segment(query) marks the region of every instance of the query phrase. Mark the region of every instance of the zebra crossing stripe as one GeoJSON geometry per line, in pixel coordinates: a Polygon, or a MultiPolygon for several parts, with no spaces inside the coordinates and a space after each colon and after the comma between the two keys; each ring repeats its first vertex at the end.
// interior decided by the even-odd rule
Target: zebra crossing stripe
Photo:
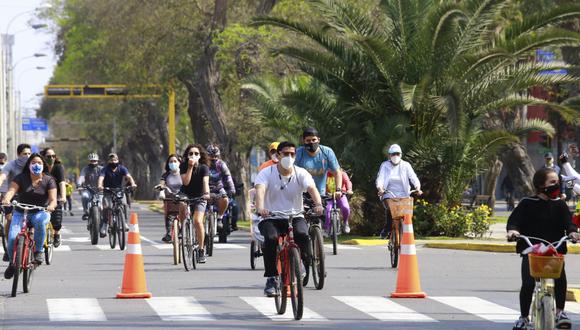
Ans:
{"type": "Polygon", "coordinates": [[[477,297],[451,297],[429,297],[431,299],[465,312],[493,322],[514,322],[520,315],[519,311],[502,306],[477,297]]]}
{"type": "MultiPolygon", "coordinates": [[[[292,307],[289,300],[285,314],[280,315],[276,311],[275,303],[273,298],[263,297],[239,297],[262,314],[272,320],[277,321],[284,321],[293,320],[293,316],[292,307]]],[[[304,307],[303,312],[303,316],[301,321],[328,321],[327,319],[317,313],[313,311],[308,308],[304,307]]]]}
{"type": "Polygon", "coordinates": [[[61,322],[89,322],[108,321],[97,300],[93,298],[71,298],[67,299],[46,299],[50,321],[61,322]]]}
{"type": "Polygon", "coordinates": [[[402,322],[439,322],[431,317],[426,316],[406,307],[396,303],[391,300],[384,297],[368,296],[334,296],[335,299],[381,321],[402,322]]]}
{"type": "Polygon", "coordinates": [[[215,319],[208,310],[204,307],[193,297],[154,297],[146,300],[147,302],[163,321],[214,321],[215,319]]]}
{"type": "MultiPolygon", "coordinates": [[[[339,244],[338,247],[339,250],[359,250],[362,248],[353,246],[339,244]]],[[[333,245],[331,244],[324,244],[324,247],[327,249],[333,249],[333,245]]]]}
{"type": "Polygon", "coordinates": [[[57,248],[53,248],[53,251],[56,252],[69,252],[71,251],[71,247],[68,245],[61,245],[57,248]]]}

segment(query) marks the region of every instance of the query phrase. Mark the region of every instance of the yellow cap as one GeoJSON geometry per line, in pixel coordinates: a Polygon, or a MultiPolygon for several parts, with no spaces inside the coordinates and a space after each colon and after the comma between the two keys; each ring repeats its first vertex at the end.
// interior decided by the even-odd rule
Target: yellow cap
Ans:
{"type": "Polygon", "coordinates": [[[277,150],[278,146],[281,143],[279,142],[273,142],[270,144],[269,151],[273,150],[277,150]]]}

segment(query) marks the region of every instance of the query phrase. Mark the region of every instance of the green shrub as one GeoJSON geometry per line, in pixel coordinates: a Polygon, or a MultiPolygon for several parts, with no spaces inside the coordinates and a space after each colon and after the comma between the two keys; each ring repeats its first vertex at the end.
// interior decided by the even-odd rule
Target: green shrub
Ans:
{"type": "Polygon", "coordinates": [[[473,237],[482,236],[489,230],[491,213],[489,207],[485,205],[481,206],[472,211],[468,211],[457,206],[449,208],[442,204],[431,204],[423,200],[417,200],[415,204],[413,220],[415,233],[419,236],[439,236],[460,237],[465,235],[473,237]]]}

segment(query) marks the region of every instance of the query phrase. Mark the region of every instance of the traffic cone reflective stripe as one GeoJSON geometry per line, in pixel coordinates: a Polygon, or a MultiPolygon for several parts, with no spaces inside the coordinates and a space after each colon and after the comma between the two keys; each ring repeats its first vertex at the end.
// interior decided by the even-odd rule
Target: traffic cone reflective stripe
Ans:
{"type": "Polygon", "coordinates": [[[392,298],[424,298],[428,295],[421,291],[420,280],[414,235],[412,223],[412,214],[404,214],[403,233],[400,256],[396,290],[391,295],[392,298]]]}
{"type": "Polygon", "coordinates": [[[138,223],[138,217],[136,213],[132,213],[129,229],[127,249],[125,257],[125,262],[121,292],[117,294],[116,298],[151,298],[152,294],[147,290],[142,251],[141,247],[138,223]]]}

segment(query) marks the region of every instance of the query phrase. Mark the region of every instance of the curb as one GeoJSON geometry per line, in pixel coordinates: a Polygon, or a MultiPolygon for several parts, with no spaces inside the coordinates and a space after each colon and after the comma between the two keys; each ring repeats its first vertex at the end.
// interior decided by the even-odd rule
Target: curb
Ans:
{"type": "MultiPolygon", "coordinates": [[[[511,253],[515,253],[515,243],[487,243],[465,242],[426,242],[423,246],[429,248],[457,250],[477,251],[490,252],[511,253]]],[[[568,245],[568,254],[580,254],[580,246],[574,245],[568,245]]]]}
{"type": "Polygon", "coordinates": [[[340,243],[340,244],[349,245],[372,246],[386,246],[388,242],[388,240],[376,239],[349,239],[351,240],[346,240],[340,243]]]}
{"type": "MultiPolygon", "coordinates": [[[[580,302],[580,288],[576,287],[569,287],[567,288],[566,297],[566,301],[580,302]]],[[[553,295],[553,284],[548,284],[548,289],[553,295]]]]}

